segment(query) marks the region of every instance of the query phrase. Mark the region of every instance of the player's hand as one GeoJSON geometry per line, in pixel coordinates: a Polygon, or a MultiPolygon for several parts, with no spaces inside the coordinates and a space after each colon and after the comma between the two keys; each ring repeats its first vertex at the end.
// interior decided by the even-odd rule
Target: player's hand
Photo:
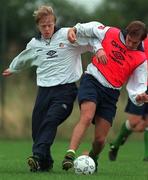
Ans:
{"type": "Polygon", "coordinates": [[[96,57],[99,63],[106,64],[107,62],[107,57],[105,52],[104,49],[99,49],[96,54],[96,57]]]}
{"type": "Polygon", "coordinates": [[[7,69],[3,71],[2,75],[5,76],[9,76],[13,74],[10,70],[11,69],[7,69]]]}
{"type": "Polygon", "coordinates": [[[148,102],[148,94],[144,93],[137,95],[136,100],[139,104],[143,103],[148,102]]]}
{"type": "Polygon", "coordinates": [[[68,39],[71,43],[75,43],[76,39],[76,29],[74,28],[70,28],[68,31],[68,39]]]}

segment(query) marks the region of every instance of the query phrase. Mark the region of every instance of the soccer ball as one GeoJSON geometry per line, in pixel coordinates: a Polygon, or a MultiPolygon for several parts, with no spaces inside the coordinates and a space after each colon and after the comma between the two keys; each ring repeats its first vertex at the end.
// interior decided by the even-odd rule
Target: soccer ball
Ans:
{"type": "Polygon", "coordinates": [[[86,155],[83,155],[79,156],[79,157],[75,159],[74,164],[74,170],[76,174],[81,174],[85,175],[92,174],[94,173],[96,166],[95,168],[95,164],[94,160],[90,157],[86,155]]]}

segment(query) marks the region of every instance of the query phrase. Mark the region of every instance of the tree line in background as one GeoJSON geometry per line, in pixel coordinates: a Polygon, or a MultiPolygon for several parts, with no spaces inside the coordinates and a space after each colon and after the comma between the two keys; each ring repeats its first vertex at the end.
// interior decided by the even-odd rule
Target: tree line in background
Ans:
{"type": "MultiPolygon", "coordinates": [[[[27,42],[37,33],[33,16],[33,11],[40,5],[47,4],[52,6],[54,10],[57,17],[57,22],[58,26],[72,26],[79,22],[99,21],[106,25],[119,27],[124,28],[130,21],[135,20],[140,20],[146,23],[148,22],[147,0],[117,0],[102,0],[101,4],[97,4],[93,12],[88,12],[83,6],[79,6],[71,3],[67,0],[12,0],[1,0],[0,13],[1,11],[0,22],[0,73],[6,68],[11,61],[13,57],[21,51],[25,47],[27,42]]],[[[0,126],[6,131],[12,131],[12,135],[14,133],[15,129],[19,128],[19,132],[24,134],[29,131],[27,130],[30,125],[31,109],[35,91],[36,90],[34,81],[35,81],[34,71],[30,70],[20,74],[6,80],[0,75],[0,106],[1,110],[0,119],[0,126]],[[14,114],[16,110],[12,109],[16,106],[15,105],[22,108],[19,113],[14,114]],[[14,126],[14,119],[18,119],[16,124],[18,124],[14,126]],[[23,126],[20,128],[20,124],[23,126]],[[11,128],[6,126],[12,126],[11,128]],[[22,119],[21,122],[19,120],[22,119]]],[[[90,56],[86,53],[84,57],[88,63],[89,62],[90,56]]],[[[86,66],[86,62],[84,66],[86,66]]]]}
{"type": "Polygon", "coordinates": [[[93,12],[89,12],[82,6],[77,6],[77,4],[72,4],[67,0],[26,0],[10,0],[4,1],[6,0],[1,0],[0,13],[1,11],[0,22],[0,32],[1,42],[4,41],[5,47],[5,55],[8,49],[11,42],[17,42],[21,48],[25,46],[25,44],[29,41],[31,37],[35,35],[36,31],[33,15],[34,9],[41,4],[48,4],[52,6],[54,10],[57,17],[57,22],[59,26],[72,26],[79,22],[99,21],[107,25],[120,27],[123,28],[132,20],[141,20],[147,23],[148,21],[147,0],[129,0],[131,1],[125,0],[102,0],[102,3],[97,5],[93,12]],[[5,40],[4,38],[5,35],[5,40]]]}

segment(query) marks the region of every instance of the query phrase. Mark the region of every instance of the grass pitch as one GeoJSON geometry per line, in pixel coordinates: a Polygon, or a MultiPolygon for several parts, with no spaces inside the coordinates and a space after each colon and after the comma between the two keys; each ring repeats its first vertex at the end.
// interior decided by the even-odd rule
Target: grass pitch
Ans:
{"type": "MultiPolygon", "coordinates": [[[[7,179],[14,180],[52,180],[85,180],[89,179],[96,180],[148,180],[148,162],[142,162],[143,156],[143,142],[139,141],[134,142],[132,141],[126,143],[120,150],[118,158],[116,162],[110,162],[108,159],[108,155],[109,145],[107,144],[100,157],[99,164],[99,169],[98,173],[94,173],[93,175],[76,175],[73,170],[66,172],[62,170],[61,166],[61,162],[68,146],[68,142],[64,141],[56,141],[52,149],[53,155],[55,161],[53,170],[51,172],[43,173],[34,173],[30,172],[26,162],[27,157],[31,155],[31,150],[32,142],[25,140],[16,140],[18,141],[10,140],[1,140],[0,143],[0,180],[9,180],[7,179]]],[[[84,151],[89,149],[89,144],[86,142],[81,145],[77,154],[80,155],[84,151]]]]}

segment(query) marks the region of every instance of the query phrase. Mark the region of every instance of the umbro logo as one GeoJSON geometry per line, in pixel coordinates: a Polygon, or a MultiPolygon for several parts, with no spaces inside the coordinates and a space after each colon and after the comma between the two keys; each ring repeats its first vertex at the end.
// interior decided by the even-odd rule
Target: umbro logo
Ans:
{"type": "Polygon", "coordinates": [[[56,54],[57,51],[51,50],[47,53],[48,57],[49,58],[53,58],[59,56],[57,55],[56,54]]]}
{"type": "Polygon", "coordinates": [[[52,50],[51,50],[46,54],[52,56],[56,53],[56,51],[52,50]]]}
{"type": "Polygon", "coordinates": [[[121,52],[116,51],[112,51],[113,54],[116,59],[121,60],[125,60],[125,59],[121,52]]]}

